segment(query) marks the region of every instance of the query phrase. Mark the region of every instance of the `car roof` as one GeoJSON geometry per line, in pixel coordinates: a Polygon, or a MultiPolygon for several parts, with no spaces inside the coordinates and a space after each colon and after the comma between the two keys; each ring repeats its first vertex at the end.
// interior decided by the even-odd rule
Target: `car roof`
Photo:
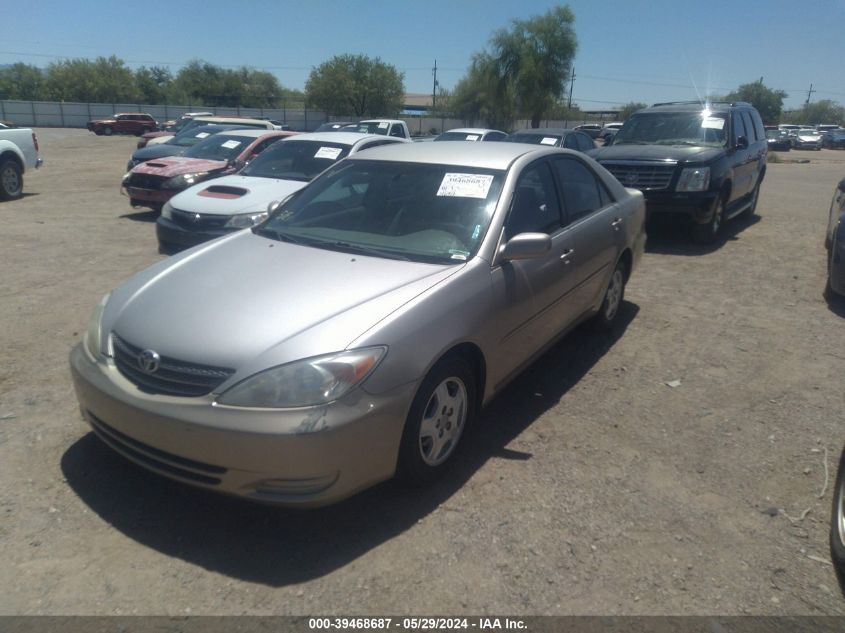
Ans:
{"type": "MultiPolygon", "coordinates": [[[[316,141],[321,142],[346,144],[351,146],[359,142],[371,139],[374,139],[383,141],[387,138],[392,138],[381,135],[353,132],[316,132],[312,133],[305,133],[296,135],[296,140],[316,141]]],[[[401,142],[398,138],[397,141],[401,142]]]]}
{"type": "Polygon", "coordinates": [[[278,135],[282,137],[293,135],[290,131],[271,130],[259,128],[245,128],[243,129],[233,129],[221,132],[216,136],[229,136],[252,137],[256,138],[269,135],[278,135]]]}
{"type": "Polygon", "coordinates": [[[725,112],[735,108],[743,108],[752,109],[753,107],[750,103],[741,101],[733,102],[712,102],[686,101],[673,102],[657,103],[638,112],[655,111],[698,112],[706,109],[715,112],[725,112]]]}
{"type": "Polygon", "coordinates": [[[352,156],[346,160],[378,160],[415,163],[441,164],[499,170],[506,170],[513,162],[521,157],[532,153],[538,156],[552,153],[571,152],[555,148],[517,143],[397,143],[372,148],[352,156]]]}
{"type": "Polygon", "coordinates": [[[455,128],[444,131],[444,133],[455,133],[478,134],[482,134],[490,132],[499,132],[499,130],[490,129],[486,128],[455,128]]]}
{"type": "Polygon", "coordinates": [[[523,134],[528,135],[548,135],[552,134],[563,135],[577,130],[569,128],[527,128],[514,131],[511,135],[523,134]]]}

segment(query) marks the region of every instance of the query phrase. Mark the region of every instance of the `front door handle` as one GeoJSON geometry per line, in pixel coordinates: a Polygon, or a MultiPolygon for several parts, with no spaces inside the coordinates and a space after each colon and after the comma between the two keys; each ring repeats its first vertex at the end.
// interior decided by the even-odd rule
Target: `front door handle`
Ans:
{"type": "Polygon", "coordinates": [[[622,218],[616,217],[610,224],[611,227],[618,231],[621,224],[623,223],[624,219],[622,218]]]}
{"type": "Polygon", "coordinates": [[[568,249],[560,256],[560,260],[564,262],[565,264],[569,264],[570,263],[570,259],[569,258],[575,253],[575,249],[568,249]]]}

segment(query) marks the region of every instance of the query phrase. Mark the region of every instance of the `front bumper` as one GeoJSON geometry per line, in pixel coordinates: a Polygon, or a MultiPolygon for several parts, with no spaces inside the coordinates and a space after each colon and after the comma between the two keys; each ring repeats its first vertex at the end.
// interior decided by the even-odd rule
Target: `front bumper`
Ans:
{"type": "Polygon", "coordinates": [[[689,216],[694,223],[704,224],[709,222],[712,216],[715,201],[718,196],[718,191],[690,192],[660,191],[644,191],[648,216],[650,217],[655,214],[667,214],[689,216]]]}
{"type": "Polygon", "coordinates": [[[214,405],[212,396],[193,398],[156,395],[143,392],[121,374],[110,359],[93,360],[80,343],[70,353],[71,374],[81,411],[95,432],[110,447],[132,461],[159,474],[195,486],[262,502],[295,507],[314,507],[333,503],[394,475],[404,421],[417,386],[414,382],[375,397],[358,388],[344,399],[325,406],[283,410],[249,409],[214,405]]]}
{"type": "Polygon", "coordinates": [[[174,247],[185,248],[191,247],[223,236],[235,231],[243,229],[222,229],[189,230],[166,218],[159,217],[156,222],[156,231],[158,242],[161,247],[168,248],[174,247]]]}
{"type": "Polygon", "coordinates": [[[837,294],[845,296],[845,243],[838,240],[829,246],[832,250],[830,255],[828,277],[830,289],[837,294]]]}
{"type": "Polygon", "coordinates": [[[161,206],[171,198],[182,190],[158,190],[146,189],[124,185],[122,188],[132,201],[143,206],[161,206]],[[145,205],[144,203],[150,203],[145,205]]]}

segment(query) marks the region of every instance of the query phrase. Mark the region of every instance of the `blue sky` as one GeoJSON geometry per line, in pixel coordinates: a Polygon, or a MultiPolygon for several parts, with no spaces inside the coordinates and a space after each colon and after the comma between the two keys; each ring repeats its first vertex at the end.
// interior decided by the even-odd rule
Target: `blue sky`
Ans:
{"type": "MultiPolygon", "coordinates": [[[[0,0],[3,36],[0,40],[0,65],[21,61],[43,67],[56,59],[116,55],[131,65],[168,65],[174,71],[194,57],[229,68],[245,65],[275,73],[285,87],[303,89],[310,70],[336,54],[352,53],[379,57],[404,72],[406,92],[432,92],[432,66],[437,59],[439,84],[450,89],[466,73],[472,54],[485,48],[492,33],[515,19],[542,14],[556,3],[538,0],[501,0],[351,1],[308,0],[296,2],[262,0],[183,2],[88,0],[84,3],[43,0],[26,3],[0,0]]],[[[689,99],[709,93],[723,94],[742,84],[762,79],[767,86],[788,91],[785,108],[801,107],[812,83],[812,100],[829,99],[845,104],[845,0],[758,0],[693,2],[689,0],[570,0],[578,39],[573,100],[586,110],[611,108],[632,101],[650,102],[689,99]]]]}

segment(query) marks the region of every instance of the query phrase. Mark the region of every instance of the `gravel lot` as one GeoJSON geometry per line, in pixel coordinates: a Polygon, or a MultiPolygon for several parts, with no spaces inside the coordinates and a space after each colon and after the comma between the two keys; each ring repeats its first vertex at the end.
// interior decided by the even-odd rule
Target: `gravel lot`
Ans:
{"type": "Polygon", "coordinates": [[[652,232],[647,253],[629,285],[620,330],[610,339],[579,329],[537,362],[484,412],[470,452],[447,481],[413,495],[390,482],[324,511],[296,512],[247,504],[178,485],[137,468],[103,446],[80,420],[66,361],[99,297],[128,276],[158,260],[152,214],[131,209],[117,189],[135,137],[97,137],[84,130],[38,129],[45,167],[26,176],[24,199],[1,204],[0,256],[3,269],[0,345],[0,613],[8,614],[553,614],[845,614],[829,559],[827,540],[833,473],[844,438],[845,306],[825,301],[824,232],[831,194],[845,171],[845,152],[788,152],[783,159],[809,158],[810,164],[770,164],[756,219],[727,224],[724,239],[713,248],[693,247],[676,225],[662,224],[652,232]]]}

